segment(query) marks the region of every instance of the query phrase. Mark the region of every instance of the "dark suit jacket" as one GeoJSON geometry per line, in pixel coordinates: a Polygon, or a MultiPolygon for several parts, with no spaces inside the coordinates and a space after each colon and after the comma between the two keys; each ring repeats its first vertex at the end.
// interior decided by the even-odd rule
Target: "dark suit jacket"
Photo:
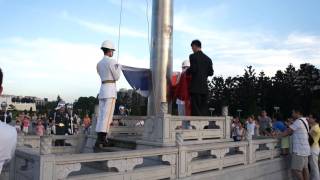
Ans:
{"type": "Polygon", "coordinates": [[[208,87],[207,80],[208,76],[212,76],[213,75],[213,71],[212,62],[210,58],[201,51],[199,51],[195,53],[190,55],[189,58],[190,62],[190,66],[188,70],[187,69],[187,73],[191,75],[190,92],[191,93],[204,94],[208,94],[208,87]]]}

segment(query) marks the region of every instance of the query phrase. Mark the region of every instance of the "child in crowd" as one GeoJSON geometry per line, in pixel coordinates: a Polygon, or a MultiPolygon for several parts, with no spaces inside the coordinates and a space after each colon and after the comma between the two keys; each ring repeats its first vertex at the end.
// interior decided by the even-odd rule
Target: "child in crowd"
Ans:
{"type": "Polygon", "coordinates": [[[28,134],[28,131],[30,123],[30,118],[28,116],[24,116],[23,123],[22,121],[23,125],[23,133],[28,134]]]}
{"type": "Polygon", "coordinates": [[[39,119],[37,123],[36,130],[36,134],[39,136],[43,136],[45,131],[44,125],[43,125],[41,120],[39,119]]]}
{"type": "Polygon", "coordinates": [[[15,129],[16,127],[17,133],[19,133],[21,132],[21,124],[19,120],[16,120],[15,129]]]}
{"type": "Polygon", "coordinates": [[[244,130],[242,125],[238,118],[235,118],[233,123],[232,126],[232,137],[234,140],[235,141],[241,141],[243,138],[244,130]]]}
{"type": "MultiPolygon", "coordinates": [[[[274,133],[278,134],[279,133],[285,132],[287,129],[287,125],[285,124],[283,116],[281,114],[277,114],[275,118],[275,120],[272,127],[274,132],[274,133]]],[[[284,155],[288,155],[289,151],[289,138],[288,136],[286,137],[282,137],[281,140],[281,154],[284,155]]]]}
{"type": "Polygon", "coordinates": [[[256,128],[254,120],[252,117],[253,116],[249,116],[247,119],[246,130],[247,128],[247,139],[249,140],[253,139],[252,138],[255,134],[255,128],[256,128]]]}

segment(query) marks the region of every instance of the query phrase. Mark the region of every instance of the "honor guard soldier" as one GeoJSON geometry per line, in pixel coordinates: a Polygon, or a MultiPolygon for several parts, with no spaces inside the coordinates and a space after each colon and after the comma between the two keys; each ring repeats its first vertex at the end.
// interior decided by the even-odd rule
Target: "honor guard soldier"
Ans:
{"type": "Polygon", "coordinates": [[[99,94],[98,99],[99,97],[99,110],[97,122],[96,126],[97,138],[94,148],[95,152],[103,151],[103,148],[108,146],[107,139],[107,135],[110,129],[110,124],[112,123],[115,104],[116,99],[117,95],[116,82],[120,77],[121,71],[121,66],[112,58],[115,50],[114,46],[112,42],[107,40],[102,43],[101,49],[105,55],[102,59],[97,65],[97,71],[101,79],[101,85],[99,94]]]}
{"type": "MultiPolygon", "coordinates": [[[[53,115],[53,123],[55,127],[55,131],[54,134],[57,135],[66,135],[68,134],[69,124],[69,119],[67,114],[65,110],[65,104],[62,100],[60,103],[59,101],[57,108],[56,106],[56,111],[53,115]]],[[[56,140],[55,143],[56,146],[64,146],[65,144],[65,140],[56,140]]]]}
{"type": "Polygon", "coordinates": [[[7,109],[7,104],[6,102],[2,102],[1,105],[0,115],[0,119],[1,121],[6,123],[10,123],[12,118],[11,117],[10,113],[8,111],[7,113],[6,107],[7,109]]]}

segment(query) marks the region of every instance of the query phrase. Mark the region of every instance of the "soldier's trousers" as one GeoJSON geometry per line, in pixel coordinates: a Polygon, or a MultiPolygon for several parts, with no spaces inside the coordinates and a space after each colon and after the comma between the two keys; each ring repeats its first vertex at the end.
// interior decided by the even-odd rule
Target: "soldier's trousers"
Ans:
{"type": "Polygon", "coordinates": [[[100,132],[109,133],[110,128],[110,124],[112,123],[116,99],[114,98],[107,98],[105,99],[100,99],[99,102],[99,110],[96,127],[96,132],[100,132]]]}

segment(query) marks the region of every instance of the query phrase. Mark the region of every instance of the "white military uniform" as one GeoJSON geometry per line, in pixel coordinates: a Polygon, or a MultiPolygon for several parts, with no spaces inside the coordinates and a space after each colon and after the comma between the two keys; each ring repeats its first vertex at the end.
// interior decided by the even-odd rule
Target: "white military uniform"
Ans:
{"type": "MultiPolygon", "coordinates": [[[[110,124],[112,123],[113,115],[115,106],[115,102],[117,97],[117,93],[116,82],[112,83],[108,82],[109,83],[102,83],[100,89],[99,96],[99,111],[96,128],[96,132],[103,132],[108,133],[110,128],[110,124]]],[[[101,82],[106,81],[116,81],[120,78],[121,70],[121,65],[117,64],[117,62],[109,57],[108,56],[104,56],[104,57],[97,65],[97,71],[101,79],[101,82]]]]}
{"type": "Polygon", "coordinates": [[[0,121],[0,173],[1,175],[2,168],[5,162],[11,159],[11,158],[14,154],[17,141],[17,132],[15,128],[7,124],[0,121]]]}

